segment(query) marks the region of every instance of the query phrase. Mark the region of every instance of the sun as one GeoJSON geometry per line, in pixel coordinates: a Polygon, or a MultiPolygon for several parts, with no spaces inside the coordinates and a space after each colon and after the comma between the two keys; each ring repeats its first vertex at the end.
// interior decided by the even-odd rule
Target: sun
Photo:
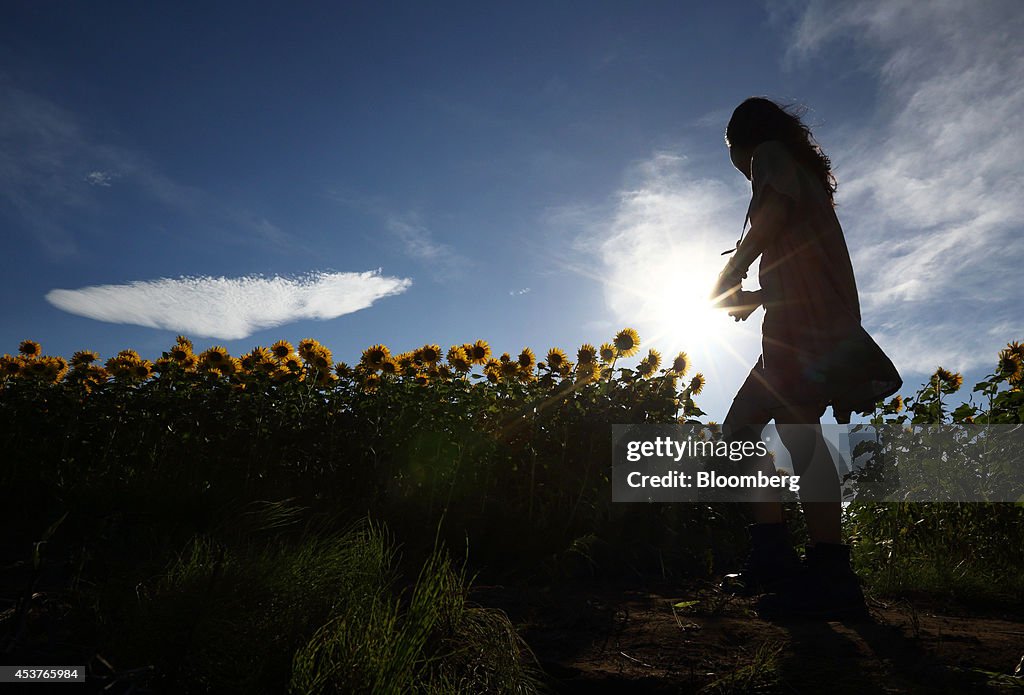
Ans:
{"type": "Polygon", "coordinates": [[[713,307],[710,296],[725,259],[716,252],[695,244],[671,249],[644,271],[638,296],[641,300],[638,310],[643,324],[651,327],[656,335],[650,336],[663,345],[677,346],[681,349],[707,351],[733,337],[734,322],[726,310],[713,307]]]}

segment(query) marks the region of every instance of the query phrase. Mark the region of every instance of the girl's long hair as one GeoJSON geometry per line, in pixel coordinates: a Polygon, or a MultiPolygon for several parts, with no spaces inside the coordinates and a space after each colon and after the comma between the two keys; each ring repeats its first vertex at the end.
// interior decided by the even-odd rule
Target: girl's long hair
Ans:
{"type": "Polygon", "coordinates": [[[749,97],[735,109],[726,129],[726,144],[752,149],[763,142],[775,139],[785,144],[797,160],[803,162],[821,182],[833,206],[837,183],[831,169],[831,162],[818,145],[810,131],[791,106],[781,106],[765,97],[749,97]]]}

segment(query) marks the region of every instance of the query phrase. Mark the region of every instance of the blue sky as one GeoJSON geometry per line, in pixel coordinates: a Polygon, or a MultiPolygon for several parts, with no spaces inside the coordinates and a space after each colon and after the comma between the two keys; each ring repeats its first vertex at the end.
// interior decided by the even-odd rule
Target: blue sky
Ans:
{"type": "Polygon", "coordinates": [[[938,364],[964,371],[967,383],[987,373],[1005,342],[1024,337],[1018,277],[1022,254],[1024,66],[1024,15],[1016,2],[548,3],[306,3],[299,7],[245,3],[6,3],[0,13],[0,219],[4,248],[0,298],[0,352],[15,352],[20,339],[35,338],[49,355],[94,348],[106,358],[129,346],[152,360],[184,332],[201,348],[222,343],[234,354],[281,339],[317,338],[350,363],[368,346],[381,341],[396,351],[486,339],[498,352],[598,344],[630,325],[668,358],[685,349],[709,380],[701,405],[719,421],[758,352],[759,312],[741,326],[706,310],[705,292],[742,225],[750,184],[730,165],[722,135],[730,112],[744,97],[757,94],[809,106],[806,118],[836,168],[839,208],[860,287],[865,326],[893,358],[911,392],[938,364]]]}

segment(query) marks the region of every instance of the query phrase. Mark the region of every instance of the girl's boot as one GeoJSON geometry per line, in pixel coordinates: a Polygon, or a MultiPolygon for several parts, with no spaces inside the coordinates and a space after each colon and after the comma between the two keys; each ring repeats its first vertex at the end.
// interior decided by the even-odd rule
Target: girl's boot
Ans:
{"type": "Polygon", "coordinates": [[[827,620],[853,620],[870,619],[858,578],[852,569],[850,558],[850,545],[818,543],[807,548],[805,565],[800,573],[791,581],[776,585],[775,592],[762,598],[758,604],[758,612],[765,617],[791,617],[827,620]]]}
{"type": "Polygon", "coordinates": [[[786,525],[782,522],[772,524],[753,524],[748,527],[751,537],[751,550],[740,572],[726,575],[722,584],[722,590],[733,595],[752,596],[773,591],[778,585],[794,578],[800,570],[800,561],[790,541],[786,525]]]}

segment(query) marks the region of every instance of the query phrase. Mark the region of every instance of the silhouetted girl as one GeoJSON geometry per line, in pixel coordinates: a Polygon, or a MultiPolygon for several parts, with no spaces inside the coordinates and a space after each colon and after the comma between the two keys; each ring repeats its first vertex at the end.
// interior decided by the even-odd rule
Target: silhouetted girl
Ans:
{"type": "MultiPolygon", "coordinates": [[[[735,110],[725,133],[732,163],[752,182],[752,197],[747,214],[751,225],[722,271],[714,295],[736,320],[745,320],[760,304],[765,307],[762,331],[762,354],[736,395],[722,429],[728,440],[759,440],[763,426],[774,419],[801,481],[801,500],[811,540],[802,568],[785,532],[779,490],[758,490],[753,504],[752,549],[743,572],[732,576],[746,594],[773,593],[760,604],[767,611],[835,618],[864,614],[863,596],[850,564],[849,547],[840,542],[840,486],[836,469],[821,434],[820,418],[830,404],[837,422],[849,422],[851,412],[870,412],[878,401],[898,391],[902,382],[892,363],[862,327],[858,296],[850,257],[834,207],[835,181],[827,158],[799,118],[766,98],[745,99],[735,110]],[[760,256],[757,292],[740,291],[740,284],[752,262],[760,256]]],[[[749,465],[774,474],[770,460],[755,460],[749,465]]]]}

